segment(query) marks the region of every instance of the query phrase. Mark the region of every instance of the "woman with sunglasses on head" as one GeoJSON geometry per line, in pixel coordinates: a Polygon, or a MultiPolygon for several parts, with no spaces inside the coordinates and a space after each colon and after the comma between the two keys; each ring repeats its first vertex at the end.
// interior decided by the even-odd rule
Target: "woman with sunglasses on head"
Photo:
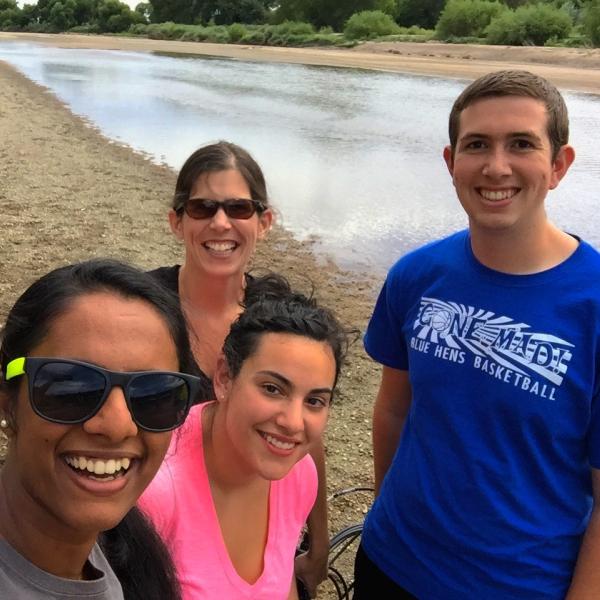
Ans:
{"type": "MultiPolygon", "coordinates": [[[[222,141],[199,148],[187,159],[179,173],[169,219],[171,230],[185,245],[184,265],[160,268],[150,272],[179,297],[192,332],[191,342],[195,358],[203,372],[212,378],[223,343],[232,323],[240,314],[245,295],[251,290],[255,279],[246,273],[258,241],[265,237],[272,225],[273,215],[262,170],[249,153],[235,144],[222,141]]],[[[319,474],[319,487],[316,503],[308,518],[309,550],[296,560],[296,573],[314,597],[318,583],[327,577],[328,539],[325,456],[323,445],[320,441],[311,451],[319,474]]]]}
{"type": "Polygon", "coordinates": [[[141,499],[141,508],[149,515],[173,554],[185,600],[233,599],[282,600],[297,598],[294,570],[295,549],[303,525],[316,496],[318,483],[315,465],[308,451],[321,442],[346,346],[346,334],[331,312],[307,297],[292,292],[283,277],[271,276],[258,279],[246,295],[246,309],[231,326],[213,376],[216,400],[194,408],[159,473],[141,499]]]}
{"type": "Polygon", "coordinates": [[[0,426],[8,438],[8,451],[0,476],[0,597],[14,599],[91,598],[95,600],[179,598],[179,589],[168,553],[146,518],[133,506],[158,469],[168,447],[173,430],[183,422],[196,397],[207,397],[206,380],[186,373],[196,373],[184,320],[175,298],[146,273],[114,261],[96,260],[56,269],[32,284],[12,307],[3,330],[0,351],[0,426]],[[101,540],[105,549],[116,558],[112,569],[97,541],[102,531],[108,530],[101,540]]]}

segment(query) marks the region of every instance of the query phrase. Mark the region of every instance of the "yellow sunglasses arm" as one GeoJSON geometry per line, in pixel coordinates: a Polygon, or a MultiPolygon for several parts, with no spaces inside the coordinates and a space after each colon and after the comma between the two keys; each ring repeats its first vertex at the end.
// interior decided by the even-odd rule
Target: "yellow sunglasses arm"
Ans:
{"type": "Polygon", "coordinates": [[[7,381],[17,376],[25,374],[24,366],[25,366],[26,357],[22,357],[11,360],[13,361],[9,362],[6,368],[6,376],[5,380],[7,381]]]}

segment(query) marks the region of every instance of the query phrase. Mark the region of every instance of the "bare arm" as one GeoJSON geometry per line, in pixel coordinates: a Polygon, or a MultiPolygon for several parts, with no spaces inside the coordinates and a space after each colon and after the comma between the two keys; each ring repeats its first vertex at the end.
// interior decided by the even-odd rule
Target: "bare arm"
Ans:
{"type": "Polygon", "coordinates": [[[312,598],[316,597],[317,585],[327,578],[329,541],[328,526],[327,497],[326,468],[324,447],[321,441],[310,453],[317,467],[318,481],[318,487],[316,500],[307,520],[309,540],[309,550],[296,559],[295,568],[296,576],[302,580],[312,598]]]}
{"type": "Polygon", "coordinates": [[[375,495],[378,494],[384,477],[391,464],[395,452],[398,445],[403,426],[411,404],[412,394],[408,372],[384,366],[379,391],[375,403],[373,417],[373,441],[375,484],[375,495]]]}
{"type": "Polygon", "coordinates": [[[592,477],[594,497],[594,505],[591,517],[583,539],[570,588],[565,600],[597,600],[600,596],[600,469],[592,469],[592,477]]]}

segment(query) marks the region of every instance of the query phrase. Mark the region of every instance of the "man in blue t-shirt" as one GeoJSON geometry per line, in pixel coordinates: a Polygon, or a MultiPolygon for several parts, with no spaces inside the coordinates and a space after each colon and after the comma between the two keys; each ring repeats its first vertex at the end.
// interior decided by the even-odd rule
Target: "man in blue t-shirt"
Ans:
{"type": "Polygon", "coordinates": [[[468,217],[469,229],[409,253],[392,267],[380,294],[364,340],[367,352],[384,367],[374,410],[373,425],[376,500],[368,515],[356,561],[355,599],[486,600],[575,600],[600,599],[600,255],[587,243],[557,228],[547,219],[544,202],[548,191],[558,186],[574,160],[574,150],[568,144],[568,115],[562,96],[550,82],[525,71],[501,71],[484,75],[466,88],[454,103],[449,121],[450,144],[443,152],[458,198],[468,217]]]}

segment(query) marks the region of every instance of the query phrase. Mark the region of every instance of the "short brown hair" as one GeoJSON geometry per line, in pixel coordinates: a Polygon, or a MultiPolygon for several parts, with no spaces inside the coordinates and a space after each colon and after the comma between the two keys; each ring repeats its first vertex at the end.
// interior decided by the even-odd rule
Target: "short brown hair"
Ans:
{"type": "Polygon", "coordinates": [[[468,106],[479,100],[492,97],[513,96],[529,97],[540,101],[545,105],[548,116],[547,131],[552,147],[552,160],[556,158],[561,147],[568,143],[569,131],[568,111],[563,98],[558,89],[546,79],[527,71],[521,70],[504,70],[489,73],[472,82],[459,96],[454,103],[449,118],[449,135],[451,148],[454,153],[458,139],[461,113],[468,106]]]}

